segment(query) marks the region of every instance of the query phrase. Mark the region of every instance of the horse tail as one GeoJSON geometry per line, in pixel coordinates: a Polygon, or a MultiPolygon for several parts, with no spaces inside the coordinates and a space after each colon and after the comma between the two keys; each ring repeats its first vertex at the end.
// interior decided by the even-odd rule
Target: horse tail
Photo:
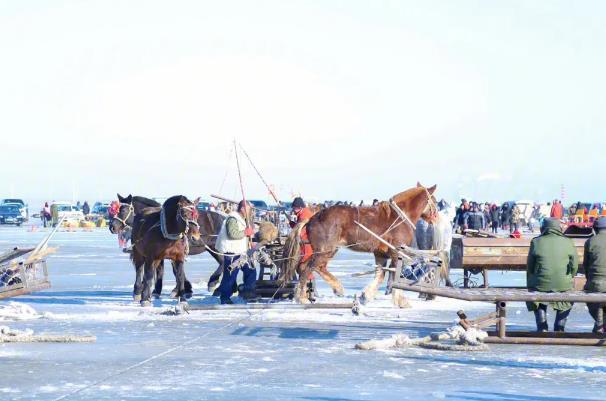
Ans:
{"type": "Polygon", "coordinates": [[[299,222],[290,232],[285,242],[280,269],[280,274],[278,280],[281,284],[294,279],[296,275],[301,253],[301,239],[300,234],[306,222],[299,222]]]}

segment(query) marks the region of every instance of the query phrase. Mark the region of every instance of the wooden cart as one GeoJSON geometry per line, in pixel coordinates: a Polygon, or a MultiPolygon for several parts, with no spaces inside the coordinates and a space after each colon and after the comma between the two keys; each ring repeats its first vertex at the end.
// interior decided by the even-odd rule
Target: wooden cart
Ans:
{"type": "MultiPolygon", "coordinates": [[[[456,235],[453,239],[450,258],[450,269],[462,269],[464,273],[463,288],[469,288],[472,282],[471,278],[472,274],[481,274],[483,278],[483,288],[489,288],[488,271],[526,271],[526,264],[531,238],[491,238],[467,237],[456,235]]],[[[579,256],[579,272],[583,272],[582,267],[584,245],[586,238],[581,239],[573,239],[579,256]]],[[[579,280],[574,288],[582,288],[583,280],[579,280]]]]}
{"type": "Polygon", "coordinates": [[[28,255],[35,251],[37,248],[15,248],[0,255],[0,299],[22,295],[49,288],[50,283],[45,259],[33,258],[29,258],[23,261],[19,261],[19,259],[28,255]]]}

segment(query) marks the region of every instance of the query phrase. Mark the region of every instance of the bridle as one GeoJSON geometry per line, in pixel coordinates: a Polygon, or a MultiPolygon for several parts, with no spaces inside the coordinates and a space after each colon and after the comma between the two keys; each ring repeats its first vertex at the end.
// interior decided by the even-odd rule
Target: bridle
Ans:
{"type": "Polygon", "coordinates": [[[171,240],[179,240],[185,237],[190,230],[190,225],[193,225],[199,229],[199,225],[197,222],[197,217],[198,213],[196,207],[193,205],[183,206],[179,205],[177,212],[177,219],[182,220],[185,224],[185,230],[182,232],[176,234],[172,234],[168,232],[166,225],[166,220],[165,209],[163,206],[160,211],[160,226],[162,234],[166,239],[171,240]],[[192,219],[182,213],[184,210],[191,212],[192,219]]]}
{"type": "Polygon", "coordinates": [[[131,225],[127,223],[127,221],[134,212],[134,206],[130,203],[119,203],[119,207],[118,212],[112,219],[117,220],[123,225],[123,229],[129,228],[133,229],[131,225]],[[121,213],[123,205],[124,206],[128,206],[128,212],[125,218],[120,218],[119,216],[121,213]]]}
{"type": "MultiPolygon", "coordinates": [[[[404,211],[399,207],[394,199],[390,197],[389,203],[391,208],[395,211],[399,218],[395,220],[392,224],[383,235],[395,228],[404,222],[409,224],[414,231],[416,230],[416,226],[404,211]]],[[[436,204],[432,197],[427,188],[423,187],[424,191],[426,195],[427,203],[427,208],[430,216],[434,215],[438,213],[438,209],[436,204]]]]}

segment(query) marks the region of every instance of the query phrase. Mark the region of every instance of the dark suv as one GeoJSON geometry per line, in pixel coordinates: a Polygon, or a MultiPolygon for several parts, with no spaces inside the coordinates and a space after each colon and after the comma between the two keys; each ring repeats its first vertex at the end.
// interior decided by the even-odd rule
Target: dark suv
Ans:
{"type": "Polygon", "coordinates": [[[23,218],[24,221],[27,221],[29,216],[28,213],[28,208],[26,203],[21,199],[11,198],[7,198],[0,201],[0,206],[3,205],[17,205],[19,208],[20,213],[23,218]]]}
{"type": "Polygon", "coordinates": [[[19,204],[14,203],[12,204],[4,204],[0,205],[0,224],[14,224],[20,226],[25,220],[22,214],[19,204]]]}

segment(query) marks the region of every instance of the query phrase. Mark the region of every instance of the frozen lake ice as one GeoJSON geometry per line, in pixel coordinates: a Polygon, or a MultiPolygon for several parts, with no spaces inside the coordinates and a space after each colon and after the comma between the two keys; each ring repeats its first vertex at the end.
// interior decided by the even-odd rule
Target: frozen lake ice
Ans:
{"type": "MultiPolygon", "coordinates": [[[[165,277],[164,297],[151,308],[142,308],[130,302],[134,272],[127,255],[119,250],[116,237],[104,229],[89,232],[58,232],[51,243],[60,249],[48,261],[52,285],[49,290],[0,302],[0,324],[16,329],[32,329],[37,332],[91,334],[98,336],[95,344],[1,344],[0,400],[259,400],[263,399],[347,401],[376,400],[463,400],[552,401],[603,400],[606,381],[606,349],[591,347],[490,345],[490,351],[470,353],[436,351],[414,348],[379,351],[358,351],[353,348],[357,342],[403,332],[412,337],[424,336],[452,325],[458,309],[465,309],[472,316],[493,311],[492,304],[476,304],[440,298],[430,302],[418,300],[415,294],[408,294],[414,307],[404,310],[393,309],[387,296],[381,296],[356,317],[347,310],[267,311],[195,311],[185,315],[169,316],[159,314],[175,303],[166,297],[175,283],[169,268],[165,277]],[[33,307],[37,314],[25,320],[16,320],[10,314],[12,301],[33,307]]],[[[343,281],[347,298],[335,298],[329,288],[320,281],[320,302],[347,302],[369,282],[370,276],[354,278],[350,274],[371,269],[371,255],[340,251],[329,269],[343,281]]],[[[206,290],[205,280],[215,268],[215,262],[207,254],[189,257],[185,269],[197,292],[190,304],[219,303],[206,290]]],[[[36,244],[47,231],[30,232],[28,227],[10,227],[0,226],[0,249],[36,244]]],[[[570,330],[591,331],[592,323],[584,305],[576,304],[568,326],[570,330]]],[[[510,309],[510,324],[518,328],[533,329],[533,316],[520,304],[510,309]]],[[[491,283],[524,283],[524,275],[519,273],[492,273],[491,283]]]]}

